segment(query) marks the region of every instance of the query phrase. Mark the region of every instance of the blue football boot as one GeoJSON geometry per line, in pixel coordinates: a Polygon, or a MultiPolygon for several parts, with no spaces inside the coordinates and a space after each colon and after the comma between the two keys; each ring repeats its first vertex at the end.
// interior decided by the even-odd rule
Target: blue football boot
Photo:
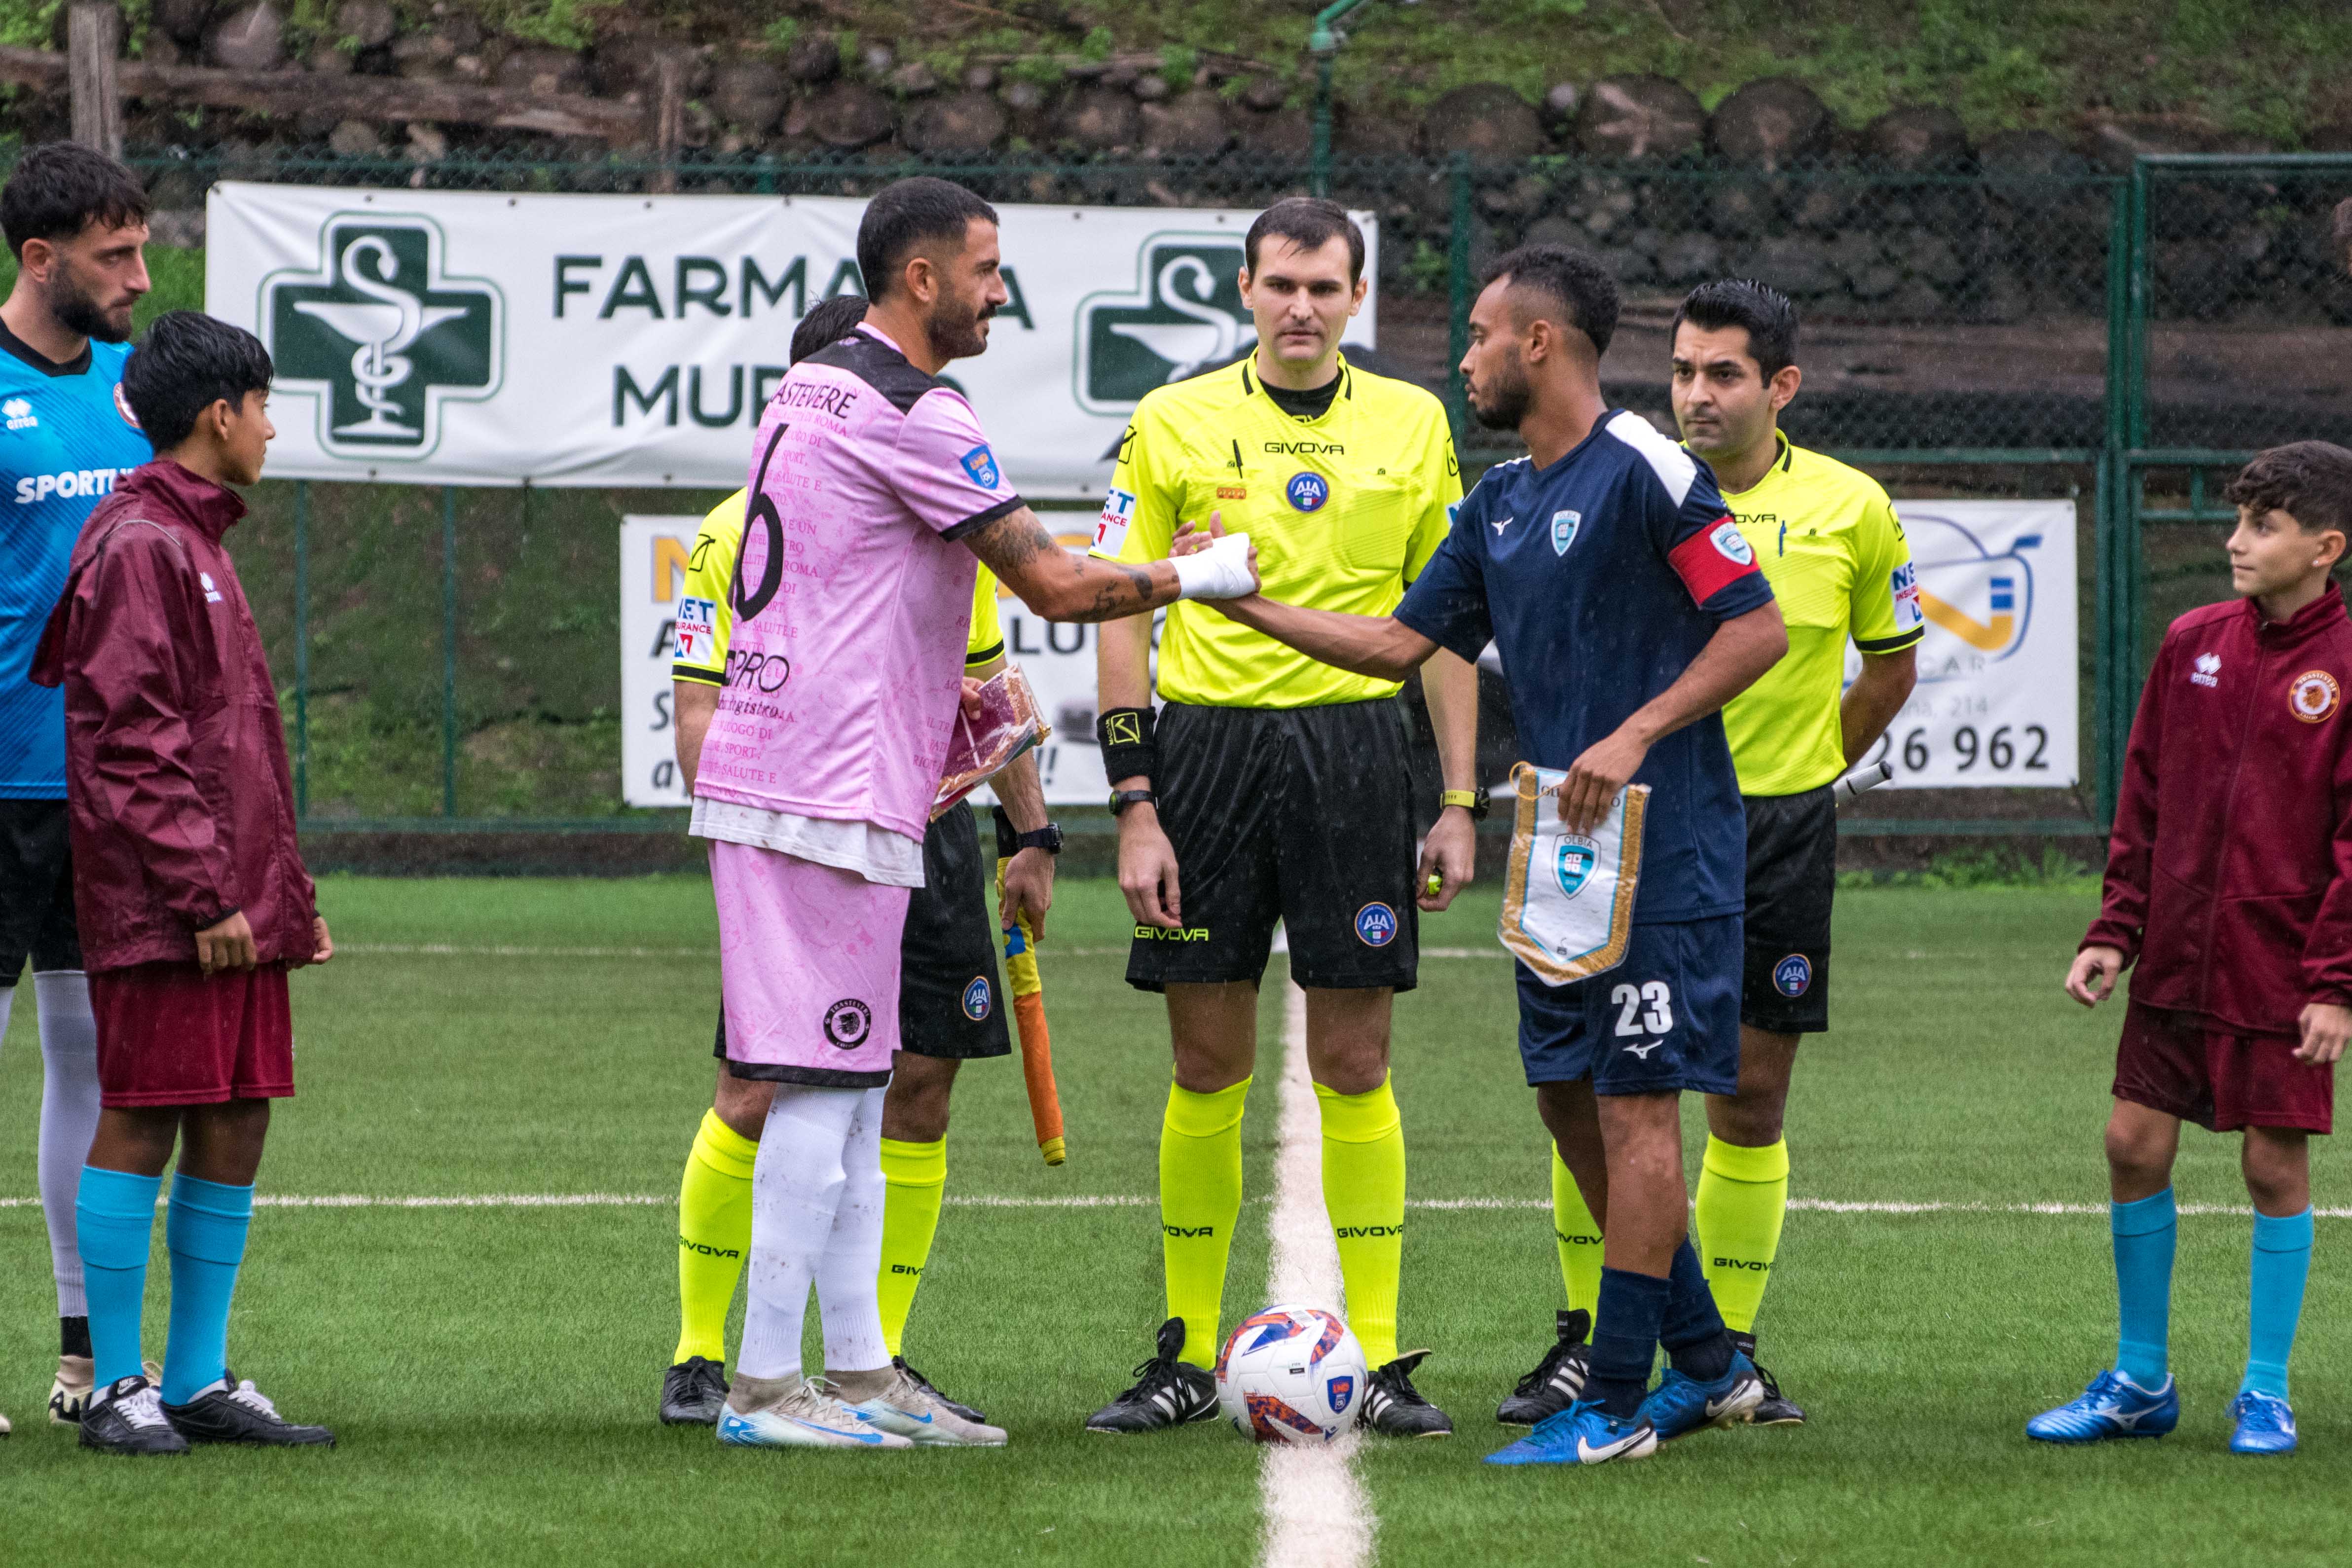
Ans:
{"type": "Polygon", "coordinates": [[[2285,1400],[2265,1393],[2252,1391],[2240,1393],[2229,1409],[2236,1424],[2229,1447],[2232,1453],[2245,1455],[2267,1455],[2293,1453],[2298,1445],[2294,1415],[2285,1400]]]}
{"type": "Polygon", "coordinates": [[[2179,1409],[2176,1381],[2168,1375],[2160,1388],[2147,1390],[2115,1370],[2098,1373],[2082,1396],[2031,1418],[2026,1425],[2026,1435],[2036,1440],[2064,1444],[2082,1444],[2125,1437],[2155,1437],[2171,1432],[2178,1423],[2179,1409]]]}
{"type": "Polygon", "coordinates": [[[1612,1417],[1595,1401],[1580,1401],[1539,1421],[1526,1437],[1485,1458],[1485,1463],[1497,1465],[1597,1465],[1613,1460],[1646,1458],[1655,1452],[1659,1437],[1648,1420],[1638,1415],[1633,1417],[1612,1417]]]}
{"type": "Polygon", "coordinates": [[[1654,1427],[1660,1441],[1668,1441],[1708,1427],[1727,1427],[1747,1421],[1765,1398],[1765,1386],[1751,1360],[1735,1350],[1729,1368],[1721,1379],[1702,1383],[1669,1367],[1644,1400],[1640,1412],[1654,1427]]]}

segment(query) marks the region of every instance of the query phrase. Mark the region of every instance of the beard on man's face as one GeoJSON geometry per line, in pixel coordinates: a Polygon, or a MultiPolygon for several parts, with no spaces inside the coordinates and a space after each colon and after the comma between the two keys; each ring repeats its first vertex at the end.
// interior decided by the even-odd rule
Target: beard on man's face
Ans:
{"type": "Polygon", "coordinates": [[[48,302],[54,319],[68,330],[105,343],[119,343],[128,340],[131,332],[132,306],[128,302],[111,313],[105,309],[68,275],[61,271],[48,292],[48,302]]]}
{"type": "Polygon", "coordinates": [[[1524,421],[1532,401],[1531,388],[1523,364],[1515,355],[1506,366],[1496,371],[1488,381],[1480,385],[1472,402],[1473,413],[1483,427],[1495,430],[1516,429],[1524,421]]]}
{"type": "Polygon", "coordinates": [[[925,325],[934,349],[949,359],[971,357],[982,353],[988,345],[984,324],[996,313],[993,304],[974,309],[968,302],[942,295],[935,303],[925,325]]]}

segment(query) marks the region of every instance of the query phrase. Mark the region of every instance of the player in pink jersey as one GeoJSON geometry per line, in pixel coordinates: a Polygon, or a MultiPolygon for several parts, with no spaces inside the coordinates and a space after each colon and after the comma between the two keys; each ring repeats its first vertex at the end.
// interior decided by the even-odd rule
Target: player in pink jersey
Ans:
{"type": "Polygon", "coordinates": [[[966,618],[979,558],[1035,613],[1052,621],[1104,621],[1148,612],[1181,598],[1237,598],[1256,583],[1244,535],[1180,560],[1126,566],[1063,551],[1007,482],[968,402],[937,374],[949,361],[985,351],[990,317],[1005,302],[994,210],[959,185],[921,176],[893,183],[871,202],[860,225],[857,259],[873,304],[857,333],[795,363],[764,412],[754,444],[745,533],[732,591],[733,631],[721,693],[701,754],[691,831],[709,840],[720,931],[724,1046],[730,1073],[777,1084],[753,1174],[753,1222],[742,1350],[718,1437],[735,1445],[860,1447],[1003,1442],[1003,1433],[961,1420],[890,1363],[876,1302],[884,1187],[878,1152],[883,1095],[898,1036],[898,960],[909,888],[922,884],[921,841],[960,699],[966,618]],[[805,1301],[813,1280],[821,1303],[828,1384],[803,1378],[800,1354],[805,1301]]]}

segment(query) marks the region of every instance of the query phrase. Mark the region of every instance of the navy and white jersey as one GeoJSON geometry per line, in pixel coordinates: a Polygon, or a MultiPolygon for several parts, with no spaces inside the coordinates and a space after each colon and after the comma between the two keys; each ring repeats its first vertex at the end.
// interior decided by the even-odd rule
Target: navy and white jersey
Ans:
{"type": "MultiPolygon", "coordinates": [[[[1490,469],[1460,505],[1447,539],[1401,602],[1394,619],[1465,659],[1475,659],[1490,639],[1497,645],[1523,754],[1535,764],[1561,770],[1682,675],[1722,622],[1763,607],[1774,597],[1706,467],[1630,411],[1606,413],[1582,443],[1545,469],[1522,457],[1490,469]]],[[[1738,786],[1719,716],[1711,715],[1654,744],[1633,781],[1651,785],[1636,924],[1695,921],[1740,912],[1744,906],[1745,824],[1738,786]]]]}
{"type": "Polygon", "coordinates": [[[0,798],[59,799],[66,797],[62,688],[36,685],[26,678],[32,654],[64,583],[69,556],[85,519],[119,477],[152,459],[152,449],[118,392],[130,345],[92,342],[78,359],[61,365],[47,361],[0,326],[0,798]]]}

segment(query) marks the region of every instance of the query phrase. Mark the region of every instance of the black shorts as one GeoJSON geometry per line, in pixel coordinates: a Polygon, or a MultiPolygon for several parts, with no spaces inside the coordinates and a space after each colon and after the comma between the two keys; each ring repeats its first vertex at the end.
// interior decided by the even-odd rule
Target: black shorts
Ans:
{"type": "MultiPolygon", "coordinates": [[[[924,842],[925,886],[911,891],[901,946],[899,1009],[902,1051],[941,1060],[1005,1057],[1013,1050],[997,966],[997,928],[991,915],[993,860],[983,858],[974,813],[969,803],[960,803],[929,825],[924,842]]],[[[725,1020],[722,1010],[712,1053],[726,1061],[725,1020]]]]}
{"type": "Polygon", "coordinates": [[[34,971],[79,970],[84,967],[74,908],[67,803],[64,800],[0,799],[0,987],[16,986],[29,956],[34,971]]]}
{"type": "Polygon", "coordinates": [[[1167,704],[1158,718],[1160,769],[1153,780],[1159,817],[1178,858],[1181,928],[1137,927],[1126,976],[1130,986],[1157,992],[1171,983],[1258,982],[1265,970],[1277,918],[1286,929],[1292,976],[1304,987],[1412,990],[1417,967],[1417,917],[1412,885],[1415,860],[1406,731],[1399,704],[1381,699],[1292,709],[1234,708],[1167,704]]]}
{"type": "Polygon", "coordinates": [[[1794,1034],[1826,1031],[1828,1025],[1828,988],[1837,834],[1834,802],[1829,787],[1790,796],[1744,796],[1748,838],[1742,1022],[1761,1030],[1794,1034]]]}

